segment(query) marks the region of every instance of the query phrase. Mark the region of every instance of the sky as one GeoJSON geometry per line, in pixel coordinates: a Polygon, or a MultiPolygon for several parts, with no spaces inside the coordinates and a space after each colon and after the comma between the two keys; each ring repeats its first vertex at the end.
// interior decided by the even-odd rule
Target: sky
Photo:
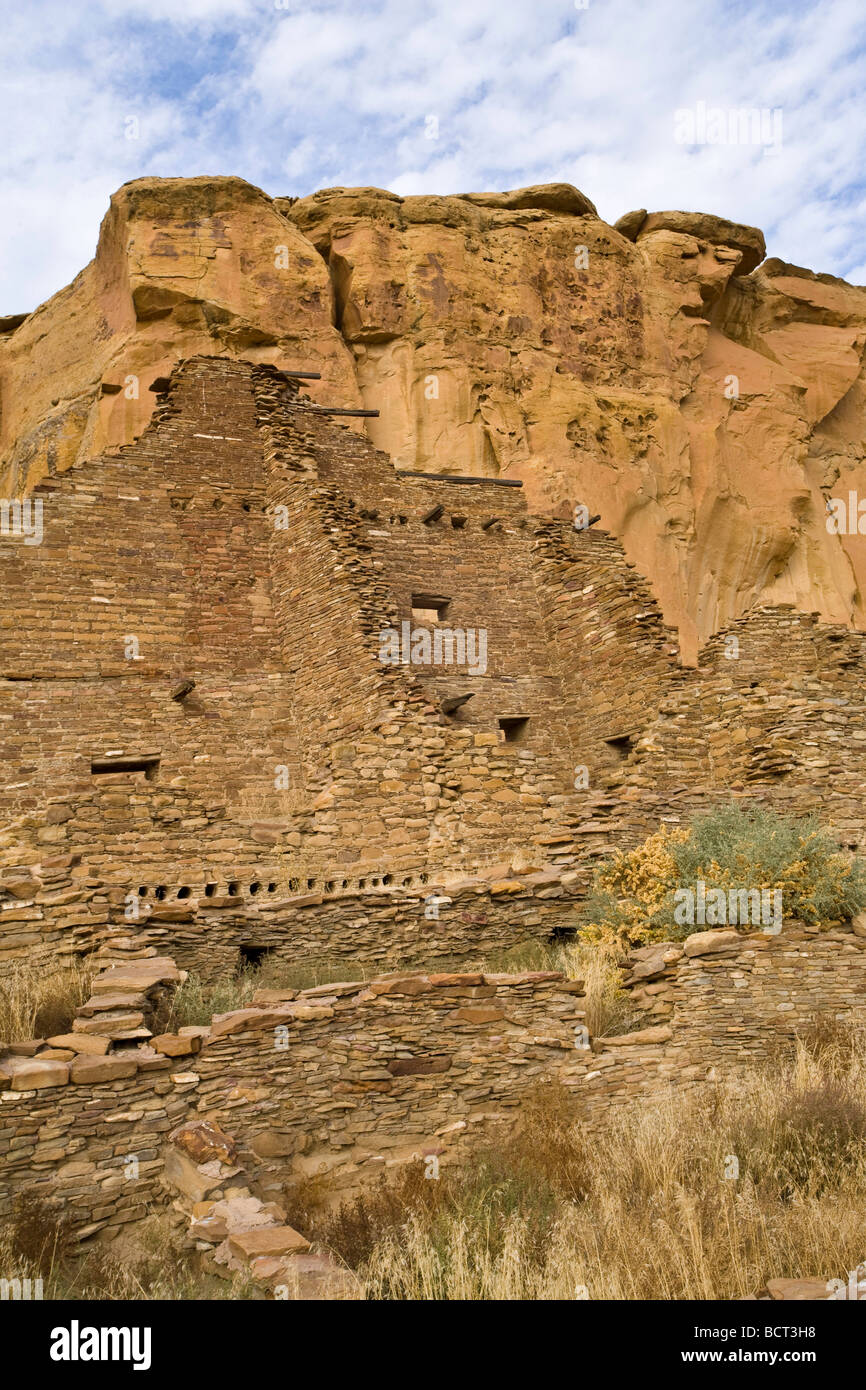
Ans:
{"type": "Polygon", "coordinates": [[[68,283],[91,258],[110,196],[123,182],[143,176],[239,175],[274,195],[303,196],[321,187],[375,185],[403,194],[500,190],[553,181],[577,185],[610,223],[632,208],[702,210],[763,228],[769,255],[866,285],[866,3],[862,0],[433,0],[57,0],[5,1],[0,18],[0,315],[28,311],[68,283]]]}

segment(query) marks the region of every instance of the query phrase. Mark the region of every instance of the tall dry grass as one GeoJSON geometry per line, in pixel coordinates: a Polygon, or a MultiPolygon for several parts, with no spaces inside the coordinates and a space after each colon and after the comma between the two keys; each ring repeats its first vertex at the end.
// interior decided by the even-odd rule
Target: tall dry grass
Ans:
{"type": "Polygon", "coordinates": [[[396,1299],[730,1299],[752,1294],[773,1277],[843,1278],[866,1258],[866,1053],[862,1037],[842,1034],[799,1042],[795,1055],[711,1088],[673,1091],[657,1104],[617,1108],[592,1134],[575,1118],[574,1101],[559,1085],[544,1086],[525,1108],[517,1128],[467,1159],[460,1170],[444,1168],[438,1181],[424,1180],[422,1165],[337,1211],[295,1213],[307,1230],[360,1272],[368,1299],[396,1299]]]}
{"type": "Polygon", "coordinates": [[[77,1009],[89,996],[94,970],[85,963],[68,956],[55,955],[33,961],[26,958],[7,961],[0,976],[0,1041],[6,1043],[26,1041],[69,1031],[77,1009]]]}
{"type": "Polygon", "coordinates": [[[158,1301],[264,1299],[265,1293],[245,1274],[234,1274],[229,1280],[202,1272],[195,1253],[182,1245],[167,1213],[153,1212],[138,1225],[121,1250],[91,1242],[83,1249],[76,1243],[72,1220],[59,1204],[28,1192],[15,1197],[10,1215],[0,1227],[0,1278],[43,1279],[42,1297],[47,1300],[125,1301],[143,1299],[158,1301]]]}

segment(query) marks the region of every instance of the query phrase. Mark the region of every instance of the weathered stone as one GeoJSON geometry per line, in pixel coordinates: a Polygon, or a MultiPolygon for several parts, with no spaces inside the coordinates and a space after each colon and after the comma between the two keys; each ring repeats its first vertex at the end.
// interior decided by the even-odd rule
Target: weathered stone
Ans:
{"type": "Polygon", "coordinates": [[[7,1056],[0,1061],[0,1078],[4,1078],[9,1082],[11,1090],[18,1092],[61,1086],[65,1086],[69,1080],[69,1064],[56,1060],[42,1060],[38,1057],[22,1058],[7,1056]]]}
{"type": "Polygon", "coordinates": [[[70,1080],[76,1084],[82,1084],[116,1080],[136,1075],[137,1061],[133,1053],[118,1053],[102,1056],[78,1055],[70,1066],[70,1080]]]}
{"type": "Polygon", "coordinates": [[[234,1232],[228,1236],[229,1249],[238,1257],[247,1260],[263,1255],[276,1256],[304,1252],[310,1249],[309,1242],[289,1225],[263,1227],[252,1230],[234,1232]]]}
{"type": "Polygon", "coordinates": [[[199,1164],[216,1159],[228,1165],[235,1163],[237,1156],[237,1147],[233,1138],[213,1122],[204,1120],[189,1122],[173,1130],[169,1136],[170,1142],[195,1162],[199,1164]]]}
{"type": "Polygon", "coordinates": [[[684,946],[685,955],[690,958],[714,953],[746,944],[738,932],[732,929],[715,929],[692,934],[686,938],[684,946]]]}

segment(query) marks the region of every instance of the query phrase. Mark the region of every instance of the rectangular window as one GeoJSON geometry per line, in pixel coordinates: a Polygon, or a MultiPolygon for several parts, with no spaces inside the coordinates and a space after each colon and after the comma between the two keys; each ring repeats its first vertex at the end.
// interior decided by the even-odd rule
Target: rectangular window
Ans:
{"type": "Polygon", "coordinates": [[[523,741],[529,722],[529,716],[513,716],[499,719],[499,726],[502,733],[503,741],[511,743],[523,741]]]}
{"type": "Polygon", "coordinates": [[[99,758],[91,758],[91,775],[100,775],[112,773],[134,774],[144,772],[146,780],[154,780],[161,759],[156,755],[135,756],[117,755],[112,755],[99,758]]]}
{"type": "Polygon", "coordinates": [[[434,623],[444,619],[451,599],[444,596],[427,593],[416,593],[411,596],[412,621],[420,623],[434,623]]]}

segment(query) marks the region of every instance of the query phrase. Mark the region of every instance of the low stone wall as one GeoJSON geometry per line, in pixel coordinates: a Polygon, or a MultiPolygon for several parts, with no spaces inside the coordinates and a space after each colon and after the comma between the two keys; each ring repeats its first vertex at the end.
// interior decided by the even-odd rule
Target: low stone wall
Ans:
{"type": "MultiPolygon", "coordinates": [[[[647,1016],[640,1030],[622,1037],[585,1038],[582,985],[556,974],[412,974],[292,991],[260,991],[250,1008],[214,1018],[210,1028],[159,1036],[134,1047],[120,1039],[107,1056],[75,1061],[27,1059],[36,1045],[18,1045],[18,1058],[0,1058],[0,1214],[8,1211],[13,1193],[29,1188],[60,1198],[84,1234],[139,1219],[150,1204],[168,1201],[160,1180],[167,1133],[184,1121],[207,1119],[234,1136],[245,1177],[265,1199],[306,1177],[325,1174],[335,1190],[360,1188],[391,1164],[459,1148],[514,1111],[531,1086],[554,1077],[573,1092],[576,1118],[602,1129],[611,1105],[658,1100],[676,1086],[694,1087],[766,1059],[820,1015],[866,1023],[866,936],[860,922],[826,931],[789,922],[778,936],[727,929],[695,934],[683,943],[661,943],[632,953],[626,985],[647,1016]]],[[[219,1194],[219,1175],[205,1182],[200,1196],[219,1194]]]]}
{"type": "Polygon", "coordinates": [[[261,1005],[214,1019],[209,1036],[159,1037],[152,1047],[124,1049],[94,1060],[118,1079],[76,1082],[77,1064],[6,1057],[0,1062],[0,1213],[8,1211],[13,1194],[26,1188],[59,1198],[85,1234],[139,1219],[149,1203],[167,1200],[160,1187],[164,1136],[184,1120],[207,1116],[235,1135],[242,1165],[263,1191],[275,1191],[297,1176],[339,1169],[339,1181],[351,1186],[425,1146],[435,1152],[470,1134],[488,1117],[510,1113],[531,1084],[553,1074],[568,1080],[576,1063],[575,1037],[583,1018],[580,984],[553,973],[500,976],[473,974],[388,977],[373,982],[323,986],[297,994],[265,991],[261,1005]]]}
{"type": "Polygon", "coordinates": [[[300,961],[344,960],[383,970],[436,960],[475,960],[532,940],[549,940],[555,932],[574,930],[577,885],[582,877],[567,868],[513,869],[508,862],[482,867],[473,875],[424,876],[410,885],[377,879],[376,885],[336,879],[317,891],[287,892],[285,882],[270,877],[267,866],[247,874],[207,895],[204,884],[147,889],[140,898],[125,885],[100,882],[76,854],[47,855],[31,864],[0,867],[0,961],[24,955],[90,954],[121,934],[143,949],[155,947],[209,981],[238,967],[242,950],[262,951],[293,965],[300,961]],[[131,901],[136,917],[128,920],[131,901]]]}
{"type": "Polygon", "coordinates": [[[630,1036],[594,1040],[592,1062],[582,1075],[581,1108],[588,1118],[602,1116],[612,1103],[662,1096],[671,1085],[695,1085],[770,1059],[816,1020],[839,1019],[866,1026],[866,929],[858,922],[829,930],[788,922],[779,935],[745,934],[731,928],[697,933],[680,943],[660,943],[632,953],[626,984],[636,1003],[647,1010],[647,1025],[630,1036]]]}

